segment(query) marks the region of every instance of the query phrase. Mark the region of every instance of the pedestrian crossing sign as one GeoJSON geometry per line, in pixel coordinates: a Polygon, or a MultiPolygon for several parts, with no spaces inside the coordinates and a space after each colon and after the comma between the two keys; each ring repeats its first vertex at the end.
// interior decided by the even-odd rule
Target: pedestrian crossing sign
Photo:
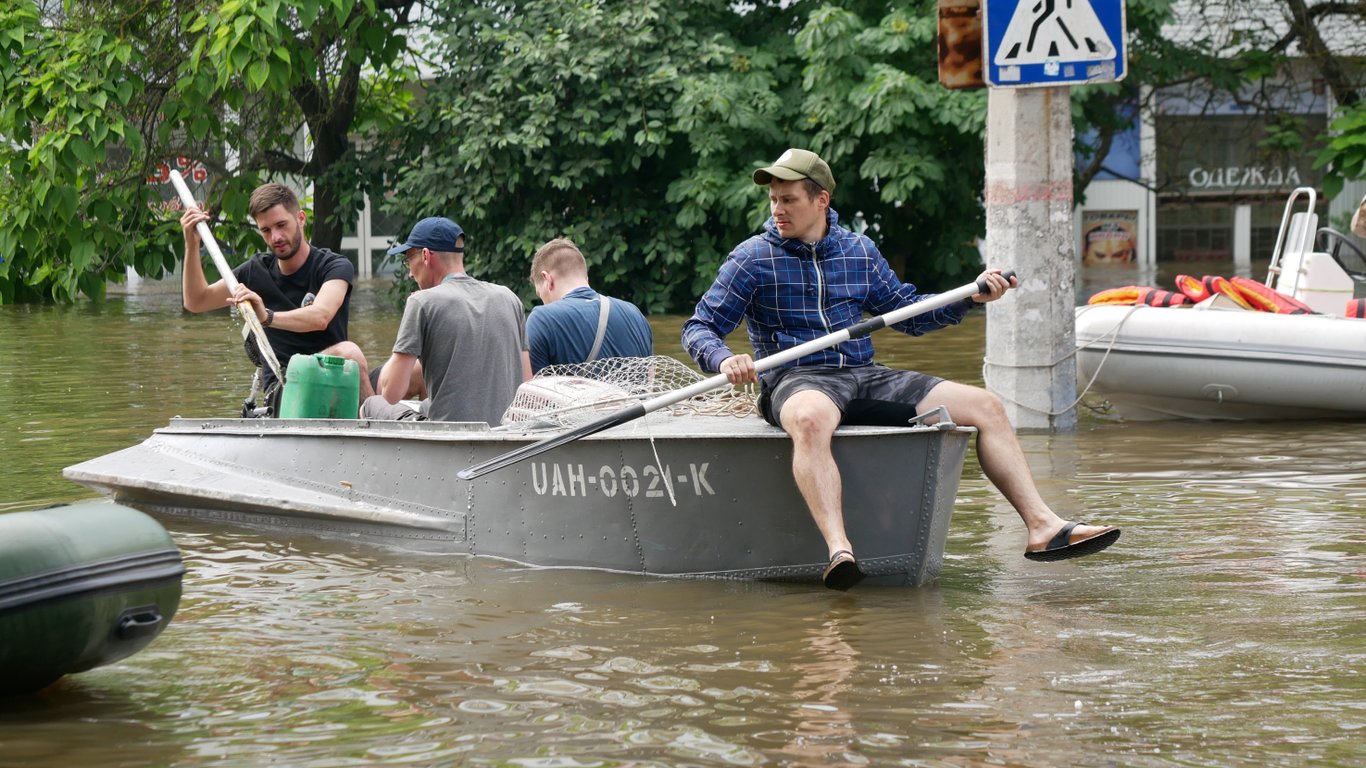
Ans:
{"type": "Polygon", "coordinates": [[[1125,39],[1126,29],[1124,0],[983,0],[983,20],[986,55],[985,80],[992,87],[1044,86],[1119,81],[1125,76],[1127,68],[1125,39]]]}

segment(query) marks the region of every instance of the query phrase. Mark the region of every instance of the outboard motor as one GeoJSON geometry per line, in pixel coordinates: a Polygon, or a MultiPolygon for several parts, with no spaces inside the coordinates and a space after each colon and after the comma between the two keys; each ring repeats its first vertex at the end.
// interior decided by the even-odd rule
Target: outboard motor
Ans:
{"type": "Polygon", "coordinates": [[[269,390],[263,391],[264,372],[264,361],[254,338],[250,333],[244,333],[244,351],[255,367],[253,375],[250,393],[243,403],[241,414],[241,418],[272,418],[278,414],[283,384],[277,380],[269,390]],[[258,397],[263,397],[261,406],[257,407],[258,397]]]}

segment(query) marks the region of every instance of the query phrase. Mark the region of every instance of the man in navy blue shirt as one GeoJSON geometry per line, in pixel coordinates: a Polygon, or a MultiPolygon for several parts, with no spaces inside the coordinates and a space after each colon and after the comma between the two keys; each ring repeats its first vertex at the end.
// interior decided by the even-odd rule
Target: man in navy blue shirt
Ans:
{"type": "Polygon", "coordinates": [[[598,294],[589,285],[586,260],[576,245],[568,239],[558,238],[548,242],[538,249],[533,258],[530,277],[534,288],[543,305],[533,309],[527,319],[527,332],[533,374],[548,365],[580,363],[608,357],[646,357],[652,355],[652,330],[641,311],[631,302],[598,294]]]}
{"type": "MultiPolygon", "coordinates": [[[[1041,498],[1000,400],[986,390],[911,371],[894,370],[874,363],[872,341],[866,336],[809,355],[789,365],[766,371],[761,378],[760,408],[765,418],[793,437],[793,476],[827,545],[829,560],[823,579],[830,588],[848,589],[863,578],[844,527],[841,478],[831,450],[832,435],[840,423],[905,424],[909,417],[945,406],[956,423],[979,429],[977,453],[984,472],[1019,513],[1029,530],[1025,554],[1031,560],[1056,560],[1098,552],[1119,537],[1119,528],[1074,524],[1061,519],[1041,498]]],[[[895,275],[871,239],[843,228],[829,202],[836,185],[830,168],[816,153],[791,148],[772,165],[753,172],[753,182],[768,187],[771,216],[761,233],[743,242],[730,254],[683,329],[684,347],[706,372],[722,372],[735,385],[757,381],[753,357],[732,352],[723,339],[744,320],[757,357],[761,358],[861,322],[864,314],[880,315],[925,298],[895,275]]],[[[913,336],[958,323],[972,307],[1000,298],[1011,284],[998,270],[989,269],[981,275],[990,290],[892,326],[913,336]]]]}

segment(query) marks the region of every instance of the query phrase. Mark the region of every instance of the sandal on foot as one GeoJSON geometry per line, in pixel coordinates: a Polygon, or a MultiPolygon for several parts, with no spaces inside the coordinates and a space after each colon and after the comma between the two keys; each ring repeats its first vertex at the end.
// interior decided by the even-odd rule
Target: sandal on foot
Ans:
{"type": "Polygon", "coordinates": [[[1043,549],[1025,552],[1023,557],[1036,561],[1056,561],[1089,555],[1102,551],[1118,540],[1121,532],[1119,528],[1112,526],[1107,527],[1099,533],[1076,542],[1070,542],[1071,533],[1078,523],[1068,521],[1043,549]]]}
{"type": "Polygon", "coordinates": [[[858,584],[865,576],[855,560],[853,553],[847,550],[839,550],[832,555],[822,577],[823,582],[827,588],[844,591],[858,584]]]}

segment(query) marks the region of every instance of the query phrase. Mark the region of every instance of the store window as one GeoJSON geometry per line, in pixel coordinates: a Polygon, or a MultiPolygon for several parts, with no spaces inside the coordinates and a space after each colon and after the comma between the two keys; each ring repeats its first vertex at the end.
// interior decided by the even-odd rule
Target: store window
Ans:
{"type": "Polygon", "coordinates": [[[1232,259],[1233,218],[1231,206],[1222,201],[1216,203],[1169,205],[1159,207],[1157,234],[1157,258],[1161,261],[1220,261],[1232,259]]]}
{"type": "MultiPolygon", "coordinates": [[[[1295,188],[1317,186],[1321,175],[1312,167],[1316,148],[1314,138],[1326,128],[1323,116],[1305,115],[1275,122],[1260,116],[1224,115],[1216,116],[1158,116],[1157,125],[1158,212],[1156,257],[1160,261],[1232,261],[1235,236],[1235,209],[1248,205],[1251,213],[1249,240],[1253,260],[1271,258],[1287,199],[1295,188]],[[1298,133],[1296,141],[1287,142],[1284,137],[1298,133]],[[1298,144],[1294,150],[1277,149],[1290,144],[1298,144]]],[[[1326,206],[1320,205],[1320,218],[1326,211],[1326,206]]]]}

